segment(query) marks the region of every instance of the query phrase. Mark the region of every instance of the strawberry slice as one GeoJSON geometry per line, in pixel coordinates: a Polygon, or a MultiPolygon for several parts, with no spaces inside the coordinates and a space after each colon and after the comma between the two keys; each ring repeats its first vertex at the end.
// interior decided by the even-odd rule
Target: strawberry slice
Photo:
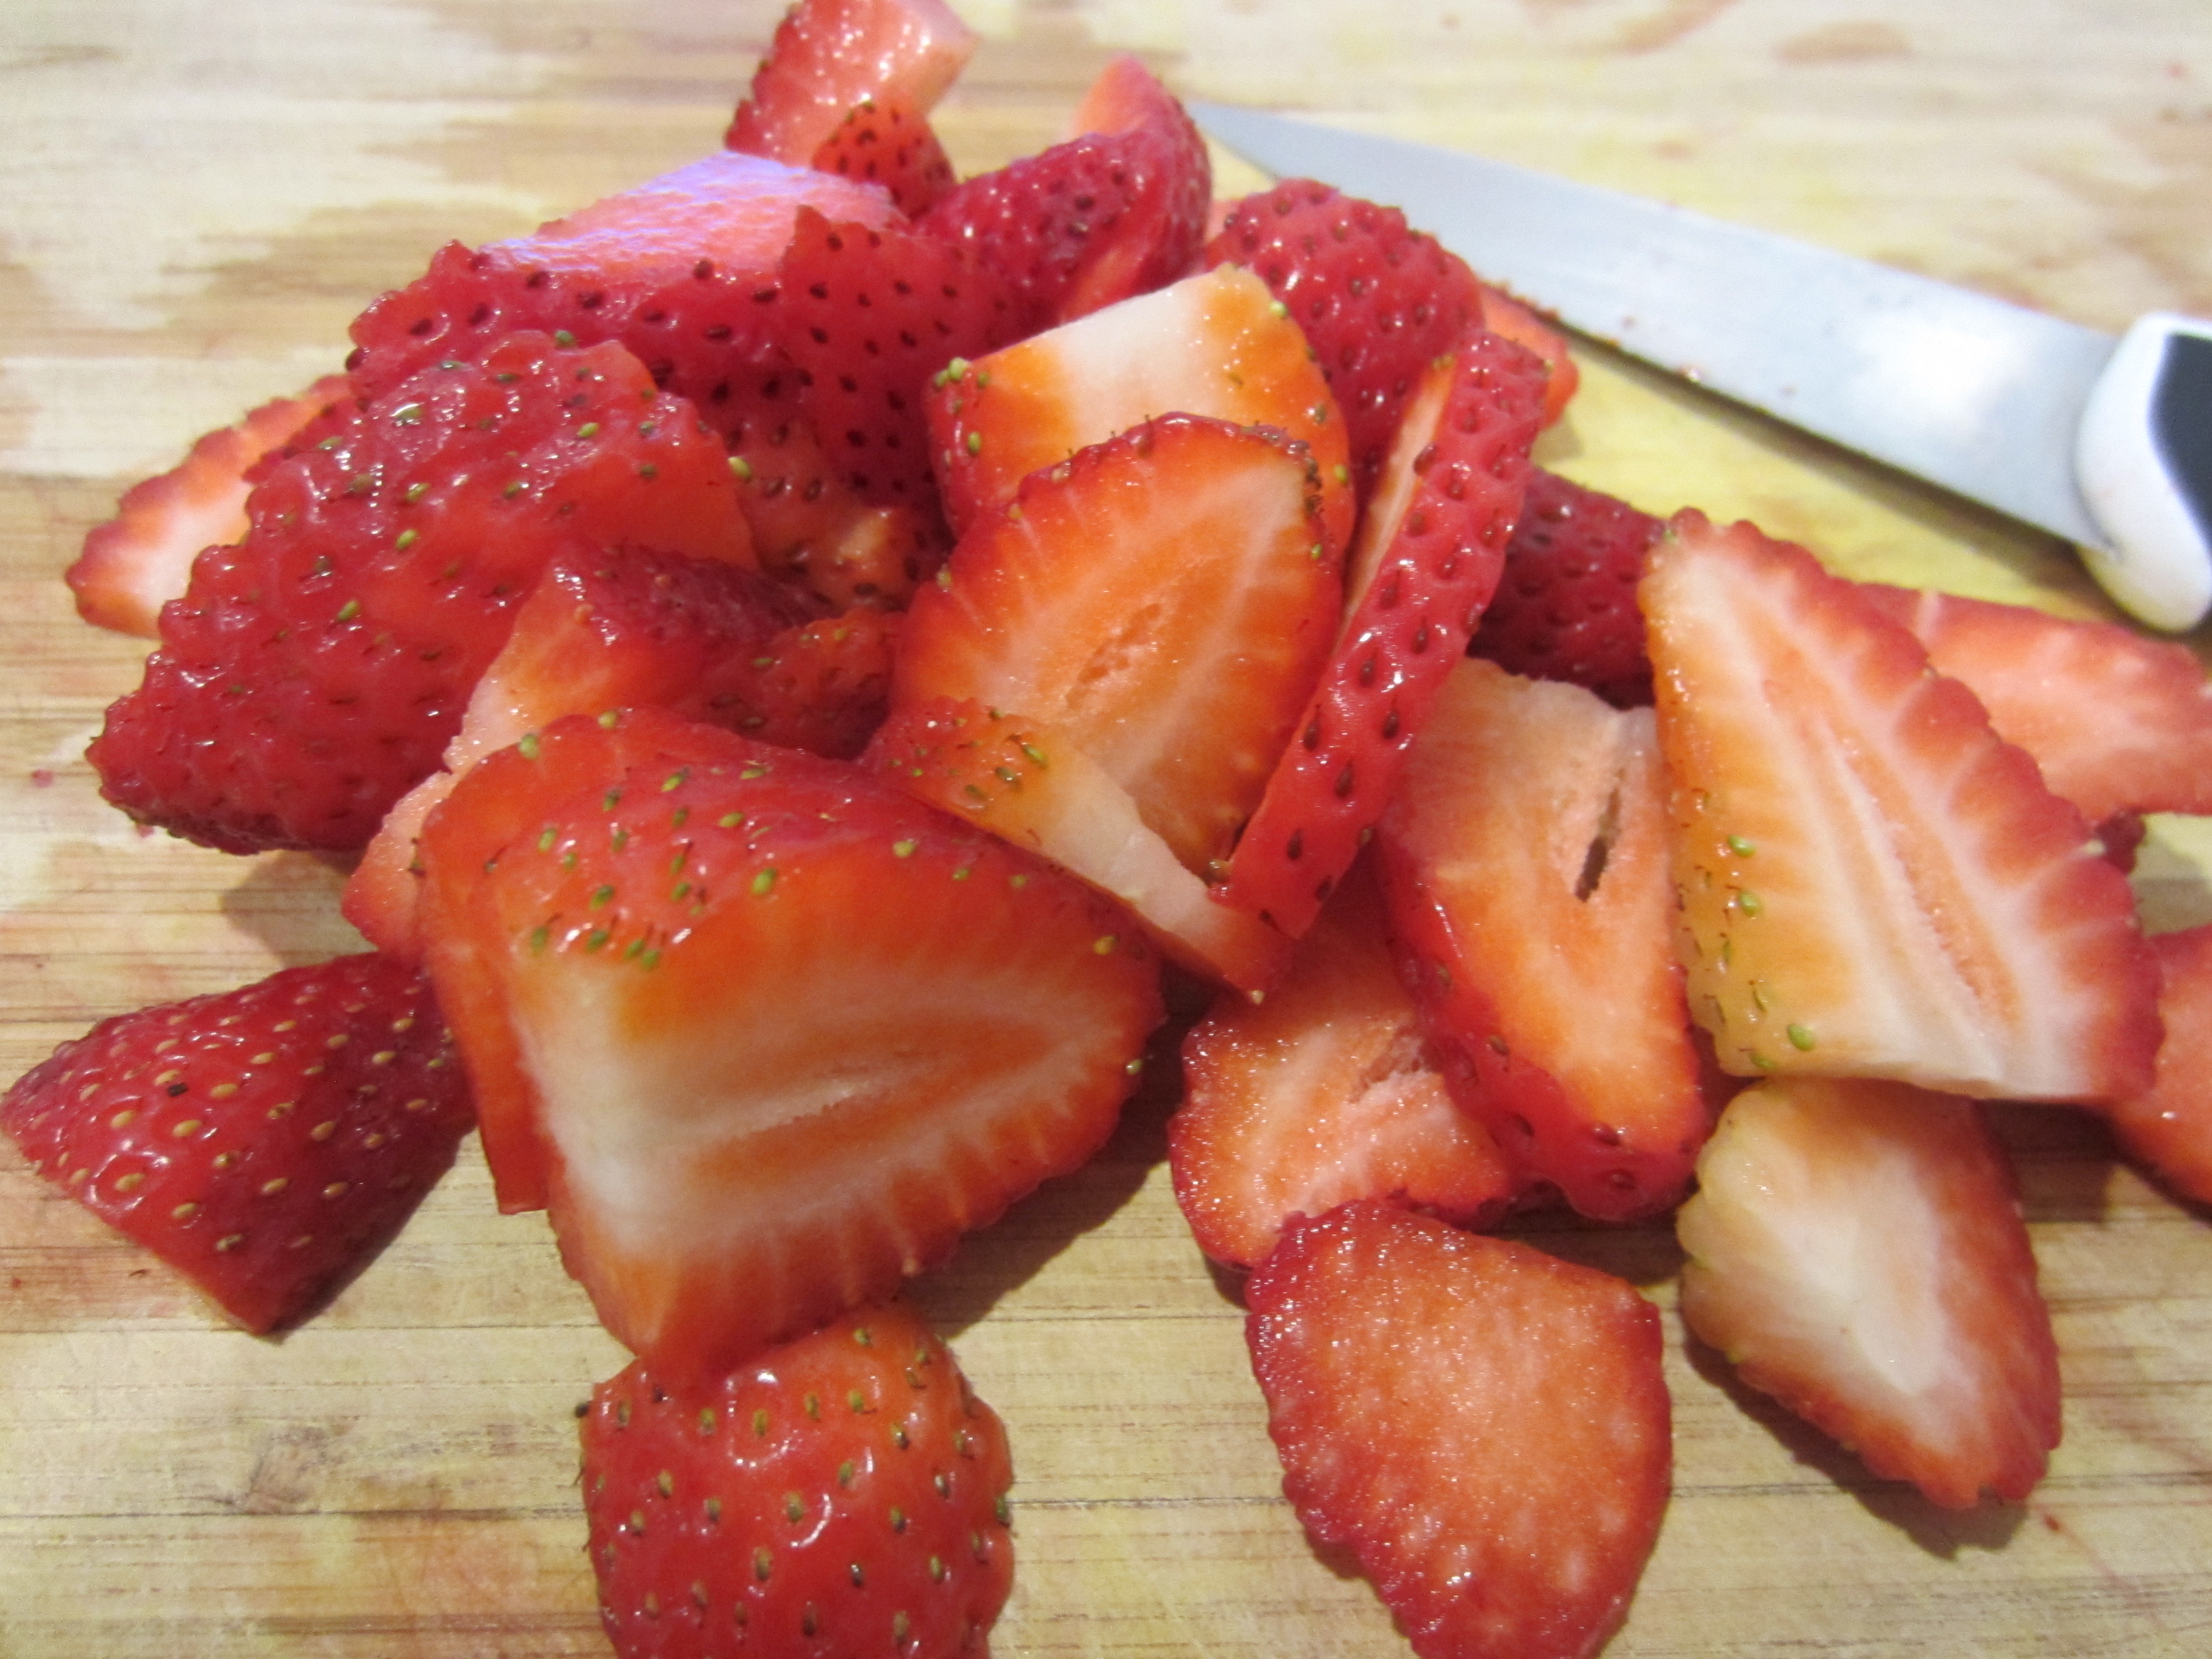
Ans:
{"type": "Polygon", "coordinates": [[[2150,941],[2162,975],[2159,1008],[2165,1031],[2152,1086],[2146,1092],[2113,1103],[2105,1113],[2122,1150],[2181,1196],[2199,1202],[2212,1202],[2212,925],[2152,936],[2150,941]]]}
{"type": "Polygon", "coordinates": [[[2126,879],[2100,855],[2080,811],[2048,791],[2030,757],[1996,736],[1980,702],[1960,683],[1934,672],[1911,633],[1802,550],[1686,512],[1655,551],[1641,592],[1658,693],[1658,726],[1676,797],[1675,878],[1681,894],[1690,1006],[1729,1072],[1887,1077],[1966,1095],[2088,1102],[2126,1097],[2148,1088],[2159,1036],[2156,965],[2139,931],[2126,879]]]}
{"type": "Polygon", "coordinates": [[[1413,743],[1492,596],[1525,486],[1541,404],[1542,367],[1532,355],[1498,337],[1479,331],[1428,370],[1407,411],[1364,518],[1352,561],[1350,606],[1334,653],[1214,892],[1223,902],[1262,915],[1293,938],[1304,933],[1383,813],[1413,743]]]}
{"type": "Polygon", "coordinates": [[[2009,1165],[1974,1102],[1878,1080],[1790,1078],[1763,1083],[1735,1097],[1698,1164],[1698,1189],[1677,1218],[1685,1251],[1681,1310],[1694,1333],[1725,1353],[1745,1380],[1850,1447],[1878,1476],[1910,1481],[1940,1506],[1971,1508],[1985,1491],[2017,1503],[2039,1481],[2061,1428],[2057,1352],[2009,1165]]]}
{"type": "Polygon", "coordinates": [[[833,141],[851,112],[872,99],[925,115],[960,74],[979,39],[943,0],[799,0],[785,14],[724,137],[726,147],[799,166],[818,165],[817,153],[833,141]]]}
{"type": "Polygon", "coordinates": [[[1022,478],[1164,412],[1175,411],[1272,428],[1306,445],[1319,472],[1328,556],[1340,557],[1349,545],[1357,505],[1351,490],[1343,422],[1303,335],[1255,276],[1222,268],[1086,314],[971,362],[958,359],[937,378],[927,408],[932,447],[947,517],[958,532],[1012,501],[1022,478]]]}
{"type": "Polygon", "coordinates": [[[564,1258],[614,1334],[662,1374],[708,1376],[864,1301],[883,1297],[1043,1180],[1087,1159],[1110,1131],[1159,1008],[1158,958],[1118,915],[1072,878],[911,799],[860,768],[754,742],[658,711],[638,709],[607,720],[574,715],[477,764],[430,817],[422,840],[428,963],[477,1086],[486,1147],[506,1205],[543,1191],[564,1258]]]}
{"type": "Polygon", "coordinates": [[[933,697],[895,708],[872,741],[867,758],[908,793],[1048,860],[1127,906],[1164,954],[1190,973],[1249,995],[1265,991],[1281,977],[1290,962],[1290,942],[1264,922],[1212,902],[1201,878],[1182,864],[1161,835],[1146,823],[1129,793],[1063,732],[1045,722],[993,710],[974,702],[933,697]]]}
{"type": "Polygon", "coordinates": [[[1459,1109],[1426,1053],[1415,1009],[1401,981],[1386,938],[1381,900],[1360,866],[1341,886],[1300,945],[1290,969],[1261,1001],[1224,993],[1182,1043],[1184,1099],[1169,1122],[1170,1162],[1176,1199],[1199,1245],[1212,1260],[1250,1267],[1267,1257],[1291,1216],[1318,1216],[1353,1198],[1393,1198],[1461,1222],[1497,1217],[1517,1190],[1497,1144],[1474,1118],[1459,1109]]]}
{"type": "Polygon", "coordinates": [[[2094,825],[2122,813],[2212,814],[2212,685],[2197,653],[2178,641],[2152,639],[2114,623],[2063,618],[2026,606],[1869,584],[1867,596],[1920,639],[1937,671],[1963,681],[1987,707],[1995,729],[2034,757],[2052,791],[2076,805],[2094,825]]]}
{"type": "Polygon", "coordinates": [[[0,1125],[37,1171],[193,1282],[248,1329],[262,1333],[304,1318],[379,1253],[448,1167],[472,1119],[468,1088],[427,982],[409,967],[371,954],[282,970],[252,986],[107,1018],[23,1076],[0,1101],[0,1125]]]}
{"type": "Polygon", "coordinates": [[[894,675],[894,708],[942,698],[973,701],[1052,726],[1125,789],[1186,867],[1201,874],[1228,851],[1287,740],[1328,645],[1339,607],[1339,575],[1327,556],[1313,468],[1305,450],[1273,434],[1196,416],[1169,415],[1142,424],[1024,481],[1012,505],[963,537],[937,582],[915,598],[894,675]]]}
{"type": "Polygon", "coordinates": [[[1235,204],[1204,251],[1207,266],[1234,263],[1255,270],[1284,304],[1308,337],[1347,422],[1355,485],[1364,501],[1376,485],[1407,407],[1431,362],[1455,349],[1481,323],[1482,302],[1479,283],[1464,263],[1427,235],[1410,229],[1401,212],[1352,198],[1312,180],[1290,180],[1235,204]]]}
{"type": "Polygon", "coordinates": [[[1501,579],[1468,648],[1519,675],[1578,684],[1620,708],[1647,705],[1652,701],[1650,665],[1637,592],[1653,547],[1666,531],[1665,521],[1539,467],[1532,470],[1521,515],[1507,548],[1501,579]]]}
{"type": "Polygon", "coordinates": [[[1545,319],[1519,300],[1489,283],[1480,285],[1482,326],[1522,346],[1543,361],[1547,369],[1543,419],[1546,427],[1557,423],[1579,386],[1579,374],[1564,336],[1545,319]]]}
{"type": "Polygon", "coordinates": [[[604,1628],[621,1659],[733,1651],[832,1655],[880,1652],[911,1659],[984,1654],[986,1635],[1012,1589],[1012,1549],[1006,1501],[1012,1465],[999,1417],[973,1394],[950,1351],[914,1312],[892,1304],[859,1310],[763,1356],[746,1368],[703,1382],[668,1382],[638,1362],[594,1389],[580,1421],[583,1500],[604,1628]]]}
{"type": "Polygon", "coordinates": [[[282,447],[310,422],[332,410],[349,395],[343,376],[326,376],[296,397],[277,398],[258,407],[234,424],[203,435],[176,468],[135,484],[119,499],[116,517],[91,530],[65,576],[81,617],[98,626],[149,639],[158,637],[160,609],[185,592],[192,562],[204,548],[235,543],[247,532],[248,471],[264,456],[282,447]]]}
{"type": "Polygon", "coordinates": [[[505,641],[514,608],[557,550],[632,537],[657,547],[746,563],[751,551],[723,451],[685,403],[657,394],[637,362],[615,345],[564,351],[542,335],[510,336],[478,362],[438,365],[354,410],[335,432],[267,471],[252,492],[247,538],[198,560],[186,597],[164,609],[161,641],[138,688],[115,703],[89,753],[108,799],[139,820],[223,850],[360,849],[400,795],[435,769],[476,679],[505,641]]]}
{"type": "Polygon", "coordinates": [[[1669,1412],[1657,1310],[1628,1283],[1510,1241],[1473,1235],[1382,1202],[1357,1201],[1317,1220],[1295,1219],[1248,1285],[1248,1337],[1291,1504],[1319,1543],[1348,1547],[1423,1659],[1587,1659],[1619,1627],[1659,1528],[1670,1482],[1669,1412]]]}
{"type": "Polygon", "coordinates": [[[1204,141],[1177,100],[1133,57],[1110,62],[1091,87],[1075,117],[1077,136],[1038,155],[963,181],[921,217],[918,228],[968,248],[978,266],[1012,276],[1024,325],[1022,331],[1078,317],[1188,276],[1197,266],[1211,203],[1211,165],[1204,141]]]}
{"type": "Polygon", "coordinates": [[[1612,1221],[1654,1213],[1680,1200],[1711,1121],[1672,943],[1674,916],[1666,784],[1651,714],[1614,710],[1578,687],[1517,678],[1481,659],[1462,659],[1382,822],[1377,845],[1392,921],[1436,1055],[1460,1098],[1528,1174],[1554,1184],[1579,1212],[1612,1221]]]}
{"type": "Polygon", "coordinates": [[[852,108],[837,128],[814,151],[808,162],[814,169],[883,188],[907,218],[918,217],[953,188],[957,177],[944,147],[919,110],[887,96],[870,95],[852,108]]]}

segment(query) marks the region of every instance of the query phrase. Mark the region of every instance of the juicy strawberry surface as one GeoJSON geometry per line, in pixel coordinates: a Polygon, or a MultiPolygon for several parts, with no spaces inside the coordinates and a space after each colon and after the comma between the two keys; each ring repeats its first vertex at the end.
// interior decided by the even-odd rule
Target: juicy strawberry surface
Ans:
{"type": "Polygon", "coordinates": [[[1004,1428],[994,1411],[974,1395],[951,1353],[918,1315],[894,1304],[852,1312],[722,1376],[668,1381],[638,1362],[595,1389],[580,1422],[583,1498],[604,1626],[620,1659],[675,1659],[723,1652],[826,1655],[876,1653],[930,1659],[987,1652],[986,1635],[1011,1590],[1013,1552],[1006,1504],[1012,1468],[1004,1428]]]}
{"type": "Polygon", "coordinates": [[[921,217],[919,228],[970,250],[980,266],[1016,276],[1024,330],[1065,321],[1181,278],[1196,268],[1211,201],[1212,174],[1204,141],[1180,105],[1135,58],[1121,57],[1102,71],[1076,116],[1077,137],[1036,155],[963,180],[921,217]]]}
{"type": "Polygon", "coordinates": [[[1666,779],[1650,714],[1614,710],[1580,687],[1522,679],[1469,658],[1455,672],[1382,825],[1377,845],[1392,925],[1433,1047],[1460,1099],[1528,1176],[1553,1183],[1582,1214],[1616,1221],[1655,1213],[1680,1200],[1711,1121],[1672,942],[1674,912],[1666,779]]]}
{"type": "Polygon", "coordinates": [[[1352,567],[1348,611],[1331,657],[1215,891],[1221,902],[1261,915],[1294,938],[1303,933],[1382,817],[1414,743],[1494,590],[1528,477],[1541,402],[1541,367],[1528,352],[1496,336],[1478,331],[1431,370],[1408,410],[1375,495],[1369,500],[1352,567]]]}
{"type": "Polygon", "coordinates": [[[434,769],[477,677],[503,644],[514,609],[556,549],[630,537],[664,549],[748,562],[751,550],[723,453],[686,404],[657,393],[635,360],[616,346],[565,351],[541,335],[504,339],[483,362],[435,366],[360,408],[331,436],[282,461],[255,486],[246,539],[198,560],[187,595],[163,611],[162,638],[139,687],[113,705],[89,752],[108,799],[136,818],[223,850],[359,849],[397,799],[434,769]]]}
{"type": "Polygon", "coordinates": [[[1964,682],[1988,708],[1994,728],[2034,757],[2052,791],[2076,805],[2094,825],[2122,813],[2167,812],[2203,815],[2212,811],[2212,684],[2197,654],[2177,641],[2153,639],[2113,623],[2061,618],[2030,607],[1872,584],[1864,590],[1873,602],[1910,628],[1938,671],[1964,682]]]}
{"type": "Polygon", "coordinates": [[[851,108],[837,128],[815,150],[808,163],[814,169],[883,188],[902,215],[916,218],[953,187],[957,176],[942,144],[921,112],[898,100],[872,95],[851,108]]]}
{"type": "Polygon", "coordinates": [[[298,1321],[377,1255],[449,1166],[472,1120],[470,1092],[427,982],[408,966],[372,954],[283,970],[253,985],[106,1019],[27,1073],[0,1100],[0,1124],[35,1170],[197,1285],[240,1323],[258,1333],[298,1321]]]}
{"type": "Polygon", "coordinates": [[[964,68],[978,38],[943,0],[801,0],[786,12],[723,138],[726,147],[800,166],[820,166],[819,151],[833,142],[852,112],[872,100],[926,115],[964,68]]]}
{"type": "Polygon", "coordinates": [[[1547,367],[1543,420],[1547,427],[1559,421],[1579,385],[1580,374],[1563,334],[1529,307],[1492,284],[1480,284],[1481,324],[1488,331],[1511,340],[1536,356],[1547,367]]]}
{"type": "Polygon", "coordinates": [[[2029,756],[1996,736],[1981,703],[1960,683],[1934,672],[1911,633],[1801,549],[1684,513],[1654,552],[1640,598],[1650,631],[1661,741],[1673,780],[1688,998],[1727,1071],[1887,1077],[1974,1096],[2086,1102],[2123,1097],[2147,1088],[2159,1036],[2156,971],[2124,879],[2101,855],[2079,810],[2050,793],[2029,756]]]}
{"type": "Polygon", "coordinates": [[[932,696],[895,708],[871,741],[867,759],[905,792],[1046,859],[1127,906],[1166,956],[1198,977],[1250,994],[1263,992],[1280,977],[1290,960],[1290,942],[1271,926],[1212,902],[1201,877],[1186,867],[1160,833],[1146,823],[1133,795],[1061,728],[968,700],[932,696]]]}
{"type": "Polygon", "coordinates": [[[2203,926],[2153,936],[2150,941],[2160,969],[2159,1008],[2165,1032],[2151,1088],[2141,1094],[2114,1103],[2105,1112],[2115,1137],[2126,1155],[2154,1173],[2173,1192],[2200,1203],[2212,1203],[2212,926],[2203,926]]]}
{"type": "Polygon", "coordinates": [[[1400,211],[1355,198],[1311,180],[1288,180],[1236,204],[1204,251],[1207,265],[1236,263],[1255,270],[1281,301],[1308,337],[1347,422],[1355,483],[1364,499],[1377,481],[1407,404],[1432,360],[1453,349],[1481,321],[1480,287],[1466,264],[1426,234],[1411,229],[1400,211]]]}
{"type": "Polygon", "coordinates": [[[1792,1078],[1759,1084],[1735,1098],[1698,1164],[1698,1191],[1680,1211],[1677,1230],[1686,1252],[1681,1306],[1690,1328],[1730,1358],[1742,1377],[1854,1449],[1877,1475],[1912,1482],[1935,1504],[1965,1509],[1987,1493],[2019,1502],[2035,1486],[2059,1437],[2061,1406],[2057,1352],[2009,1165],[1975,1102],[1881,1081],[1792,1078]]]}
{"type": "Polygon", "coordinates": [[[1533,469],[1499,581],[1469,649],[1528,678],[1561,680],[1587,687],[1619,708],[1649,704],[1652,697],[1650,666],[1637,592],[1652,548],[1665,532],[1665,522],[1604,494],[1539,468],[1533,469]]]}
{"type": "Polygon", "coordinates": [[[1503,1153],[1475,1118],[1460,1109],[1427,1054],[1417,1012],[1397,975],[1375,885],[1358,869],[1340,887],[1301,942],[1290,969],[1261,1001],[1224,993],[1182,1043],[1183,1101],[1169,1122],[1170,1163],[1177,1200],[1199,1245],[1212,1260],[1250,1267],[1268,1255],[1289,1217],[1321,1215],[1351,1199],[1389,1198],[1468,1224],[1498,1215],[1518,1190],[1503,1153]]]}
{"type": "Polygon", "coordinates": [[[1170,410],[1273,428],[1306,446],[1319,477],[1328,556],[1339,558],[1349,546],[1357,507],[1350,484],[1344,423],[1303,335],[1256,278],[1242,270],[1219,270],[1188,277],[1043,331],[974,362],[957,361],[935,381],[927,408],[933,459],[947,516],[959,532],[1011,501],[1024,477],[1170,410]]]}
{"type": "Polygon", "coordinates": [[[326,376],[297,396],[275,399],[197,441],[179,466],[134,485],[118,501],[116,516],[93,529],[65,575],[82,617],[95,625],[150,639],[157,637],[160,607],[185,592],[192,562],[203,549],[239,540],[247,531],[248,474],[257,462],[349,396],[343,376],[326,376]]]}
{"type": "Polygon", "coordinates": [[[1339,575],[1325,553],[1311,465],[1304,450],[1271,434],[1202,416],[1170,415],[1144,423],[1024,481],[1012,504],[964,536],[939,579],[914,601],[894,672],[893,708],[950,696],[1044,721],[1058,729],[1133,796],[1144,817],[1194,872],[1226,854],[1262,790],[1328,649],[1340,601],[1339,575]]]}
{"type": "Polygon", "coordinates": [[[1158,961],[1137,931],[1074,880],[908,798],[861,769],[749,740],[657,711],[639,709],[609,722],[574,716],[472,769],[428,822],[422,842],[428,963],[477,1083],[484,1142],[507,1205],[544,1194],[564,1257],[614,1334],[662,1373],[705,1375],[896,1285],[1044,1179],[1084,1162],[1111,1129],[1146,1034],[1158,1018],[1158,961]]]}
{"type": "Polygon", "coordinates": [[[1291,1503],[1319,1542],[1349,1547],[1423,1659],[1578,1659],[1598,1651],[1621,1622],[1665,1509],[1670,1476],[1669,1405],[1662,1372],[1658,1312],[1629,1284],[1510,1241],[1470,1234],[1382,1202],[1361,1201],[1315,1220],[1295,1220],[1248,1285],[1248,1338],[1291,1503]]]}

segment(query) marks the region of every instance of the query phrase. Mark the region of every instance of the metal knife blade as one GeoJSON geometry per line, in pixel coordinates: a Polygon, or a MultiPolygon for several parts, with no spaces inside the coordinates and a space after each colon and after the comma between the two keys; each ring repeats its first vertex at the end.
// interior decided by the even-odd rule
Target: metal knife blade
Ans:
{"type": "Polygon", "coordinates": [[[1795,425],[2081,545],[2093,570],[2124,606],[2161,628],[2191,626],[2212,600],[2212,496],[2197,509],[2196,546],[2145,593],[2077,483],[2076,449],[2092,395],[2114,361],[2119,341],[2098,331],[1910,273],[1671,206],[1458,152],[1243,109],[1191,100],[1192,117],[1224,146],[1278,176],[1310,177],[1402,210],[1492,282],[1552,313],[1571,327],[1795,425]]]}

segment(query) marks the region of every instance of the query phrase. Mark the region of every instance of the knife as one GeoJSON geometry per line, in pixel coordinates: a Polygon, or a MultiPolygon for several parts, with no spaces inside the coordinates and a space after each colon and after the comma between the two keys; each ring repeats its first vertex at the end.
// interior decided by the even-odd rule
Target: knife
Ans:
{"type": "Polygon", "coordinates": [[[1188,100],[1194,119],[1224,146],[1278,177],[1309,177],[1403,211],[1492,283],[1592,337],[1721,394],[2075,544],[2087,568],[2118,605],[2152,628],[2180,632],[2212,610],[2212,322],[2154,312],[2115,337],[1922,276],[1674,207],[1459,152],[1243,109],[1188,100]]]}

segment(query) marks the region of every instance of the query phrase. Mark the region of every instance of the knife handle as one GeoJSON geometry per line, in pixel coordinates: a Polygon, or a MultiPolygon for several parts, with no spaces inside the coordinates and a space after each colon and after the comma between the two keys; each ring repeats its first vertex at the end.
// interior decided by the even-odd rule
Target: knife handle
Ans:
{"type": "Polygon", "coordinates": [[[2124,335],[2089,396],[2076,436],[2075,475],[2085,503],[2111,546],[2081,548],[2086,566],[2119,605],[2153,627],[2177,632],[2194,627],[2212,606],[2212,322],[2155,312],[2139,318],[2124,335]]]}

